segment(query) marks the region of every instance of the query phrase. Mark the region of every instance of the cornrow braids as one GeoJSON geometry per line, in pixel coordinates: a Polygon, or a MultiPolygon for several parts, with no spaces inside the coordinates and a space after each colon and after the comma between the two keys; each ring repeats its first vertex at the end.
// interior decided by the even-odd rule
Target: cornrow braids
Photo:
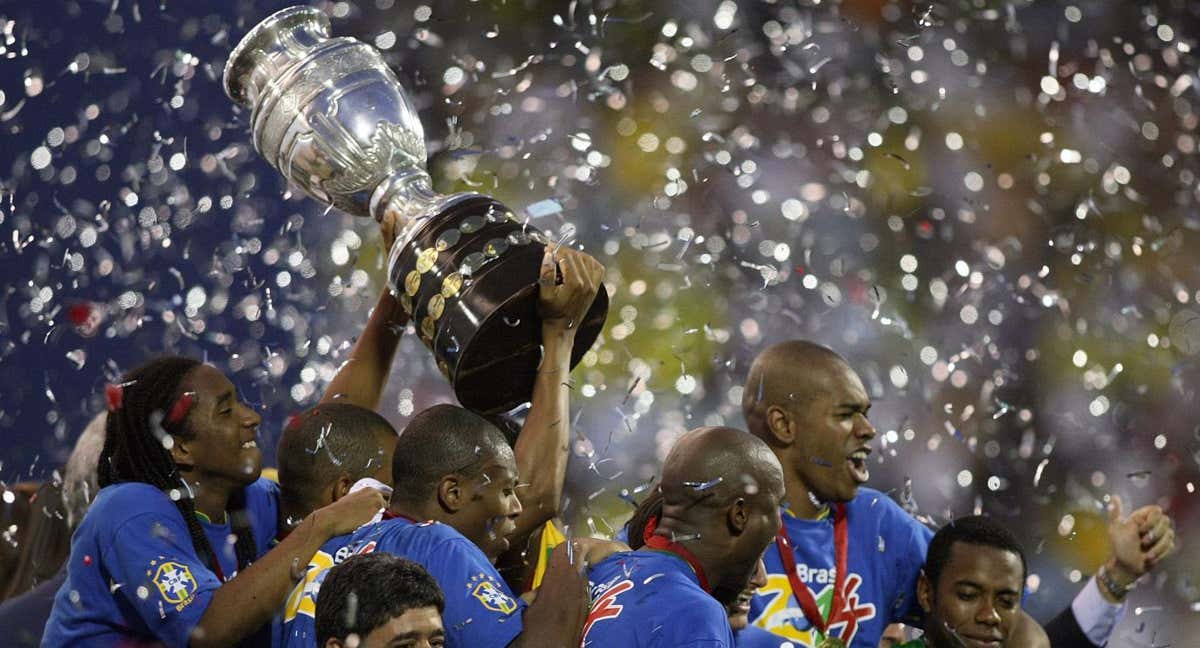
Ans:
{"type": "MultiPolygon", "coordinates": [[[[165,416],[181,396],[181,384],[186,375],[202,363],[192,359],[178,356],[163,356],[150,361],[124,375],[122,379],[120,406],[107,415],[105,440],[98,466],[98,482],[100,487],[127,482],[142,482],[160,489],[172,499],[187,525],[194,548],[210,569],[219,573],[214,553],[197,515],[194,500],[169,451],[171,435],[186,439],[192,438],[183,421],[167,421],[165,416]]],[[[238,540],[235,546],[239,571],[249,565],[257,555],[256,543],[245,512],[245,492],[240,490],[234,496],[231,528],[238,540]]]]}

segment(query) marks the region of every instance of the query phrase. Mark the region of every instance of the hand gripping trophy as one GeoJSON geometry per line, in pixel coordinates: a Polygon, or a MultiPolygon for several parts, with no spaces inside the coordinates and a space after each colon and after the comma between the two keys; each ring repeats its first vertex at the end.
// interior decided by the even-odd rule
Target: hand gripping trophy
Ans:
{"type": "MultiPolygon", "coordinates": [[[[250,108],[254,147],[293,184],[320,201],[354,215],[397,219],[398,235],[388,255],[388,281],[464,407],[486,414],[506,411],[530,398],[540,357],[536,283],[547,237],[535,228],[519,222],[508,208],[493,198],[475,193],[437,194],[425,169],[426,153],[422,125],[403,87],[375,48],[353,38],[331,38],[328,17],[314,8],[292,7],[273,14],[253,28],[232,51],[224,72],[225,91],[235,102],[250,108]]],[[[581,359],[600,333],[608,307],[608,295],[602,288],[579,326],[572,354],[572,366],[581,359]]]]}

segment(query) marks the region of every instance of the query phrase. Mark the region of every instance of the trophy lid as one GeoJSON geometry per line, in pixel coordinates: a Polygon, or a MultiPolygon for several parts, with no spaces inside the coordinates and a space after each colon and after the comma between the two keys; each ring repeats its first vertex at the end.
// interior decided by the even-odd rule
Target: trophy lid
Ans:
{"type": "Polygon", "coordinates": [[[268,81],[286,61],[271,61],[271,55],[286,52],[287,46],[282,43],[284,34],[308,31],[315,39],[328,38],[330,33],[330,23],[328,17],[318,9],[305,6],[292,6],[276,12],[257,24],[244,36],[230,54],[224,69],[223,79],[226,93],[235,103],[251,107],[259,91],[257,80],[268,81]]]}

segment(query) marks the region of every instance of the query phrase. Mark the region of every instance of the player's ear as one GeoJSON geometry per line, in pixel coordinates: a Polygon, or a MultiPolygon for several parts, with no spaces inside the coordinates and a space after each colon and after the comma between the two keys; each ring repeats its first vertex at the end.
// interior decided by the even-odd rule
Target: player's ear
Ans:
{"type": "Polygon", "coordinates": [[[791,415],[787,410],[777,405],[772,405],[767,408],[765,417],[766,427],[777,442],[783,445],[787,446],[792,444],[794,440],[794,433],[791,424],[791,415]]]}
{"type": "Polygon", "coordinates": [[[171,455],[174,462],[182,473],[191,470],[194,466],[195,460],[190,451],[190,441],[179,436],[171,435],[172,444],[170,450],[171,455]]]}
{"type": "Polygon", "coordinates": [[[335,502],[346,496],[353,485],[350,475],[342,474],[333,484],[331,488],[332,489],[330,502],[335,502]]]}
{"type": "Polygon", "coordinates": [[[437,489],[437,495],[439,503],[443,509],[449,512],[454,513],[459,511],[465,503],[464,492],[463,486],[457,475],[446,475],[438,482],[437,489]]]}
{"type": "Polygon", "coordinates": [[[727,511],[727,522],[731,535],[738,536],[744,532],[749,521],[749,512],[746,500],[743,498],[737,498],[729,507],[727,511]]]}
{"type": "Polygon", "coordinates": [[[927,615],[931,613],[933,606],[933,587],[925,570],[921,569],[917,584],[917,600],[923,612],[927,615]]]}

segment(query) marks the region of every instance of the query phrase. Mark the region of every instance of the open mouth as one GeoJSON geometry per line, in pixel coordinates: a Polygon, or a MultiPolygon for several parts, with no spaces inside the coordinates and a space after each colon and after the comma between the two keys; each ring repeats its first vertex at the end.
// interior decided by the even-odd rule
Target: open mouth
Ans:
{"type": "Polygon", "coordinates": [[[256,440],[250,440],[241,444],[241,449],[257,449],[258,447],[256,440]]]}
{"type": "Polygon", "coordinates": [[[869,470],[867,466],[867,459],[871,451],[866,448],[860,448],[848,456],[847,461],[847,465],[854,480],[859,484],[863,484],[867,482],[869,478],[869,470]]]}

